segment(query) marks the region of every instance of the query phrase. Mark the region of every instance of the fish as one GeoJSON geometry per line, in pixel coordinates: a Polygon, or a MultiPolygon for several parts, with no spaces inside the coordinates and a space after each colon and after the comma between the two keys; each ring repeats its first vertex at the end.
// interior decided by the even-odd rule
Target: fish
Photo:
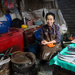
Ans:
{"type": "Polygon", "coordinates": [[[75,64],[75,55],[62,55],[59,53],[58,52],[57,58],[61,60],[65,61],[69,63],[75,64]]]}
{"type": "Polygon", "coordinates": [[[71,55],[75,55],[75,52],[64,52],[71,55]]]}
{"type": "Polygon", "coordinates": [[[68,51],[72,51],[75,52],[75,47],[68,46],[68,51]]]}

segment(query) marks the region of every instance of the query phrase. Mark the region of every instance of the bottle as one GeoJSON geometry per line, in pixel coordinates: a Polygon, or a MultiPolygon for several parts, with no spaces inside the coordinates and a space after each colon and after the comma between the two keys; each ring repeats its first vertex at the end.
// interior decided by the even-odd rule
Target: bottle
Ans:
{"type": "Polygon", "coordinates": [[[23,19],[25,26],[26,24],[26,20],[24,16],[23,19]]]}
{"type": "Polygon", "coordinates": [[[69,39],[72,40],[73,40],[72,33],[69,39]]]}

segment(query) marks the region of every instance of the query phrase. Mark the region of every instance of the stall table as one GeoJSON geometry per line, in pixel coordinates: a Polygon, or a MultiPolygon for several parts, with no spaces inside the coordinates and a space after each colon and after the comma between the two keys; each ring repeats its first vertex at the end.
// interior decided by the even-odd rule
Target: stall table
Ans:
{"type": "MultiPolygon", "coordinates": [[[[63,61],[57,58],[57,55],[50,60],[49,65],[55,65],[61,67],[62,69],[68,70],[74,72],[75,75],[75,64],[73,64],[65,61],[63,61]]],[[[59,53],[63,55],[66,55],[66,53],[65,52],[67,52],[68,49],[68,47],[66,47],[59,53]]],[[[71,46],[71,47],[75,47],[75,44],[69,44],[69,46],[71,46]]],[[[69,74],[65,74],[65,75],[69,75],[69,74]]],[[[64,74],[63,74],[64,75],[64,74]]],[[[70,75],[71,75],[71,74],[70,75]]]]}

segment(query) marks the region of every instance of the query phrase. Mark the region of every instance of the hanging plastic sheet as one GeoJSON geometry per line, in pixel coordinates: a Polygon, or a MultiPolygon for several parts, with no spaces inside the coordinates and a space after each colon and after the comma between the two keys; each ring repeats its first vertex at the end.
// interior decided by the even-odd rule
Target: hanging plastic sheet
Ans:
{"type": "Polygon", "coordinates": [[[50,9],[49,12],[51,12],[55,14],[55,24],[56,24],[60,26],[60,33],[62,34],[67,33],[68,30],[67,25],[65,19],[64,19],[60,9],[50,9]]]}
{"type": "Polygon", "coordinates": [[[32,15],[32,12],[29,12],[25,11],[26,12],[22,12],[22,17],[24,17],[28,19],[29,20],[34,19],[35,18],[33,13],[32,15]]]}
{"type": "Polygon", "coordinates": [[[33,12],[37,18],[41,18],[45,25],[46,23],[46,18],[45,17],[48,12],[48,9],[45,8],[41,8],[43,9],[35,10],[33,12]]]}
{"type": "Polygon", "coordinates": [[[1,17],[0,16],[0,21],[7,21],[7,19],[5,15],[1,17]]]}

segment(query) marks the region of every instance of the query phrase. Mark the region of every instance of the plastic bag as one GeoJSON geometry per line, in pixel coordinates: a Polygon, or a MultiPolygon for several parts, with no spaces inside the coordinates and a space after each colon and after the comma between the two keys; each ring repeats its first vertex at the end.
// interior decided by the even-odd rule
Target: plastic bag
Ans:
{"type": "Polygon", "coordinates": [[[68,29],[65,24],[62,24],[60,27],[60,32],[61,34],[65,34],[66,33],[68,29]]]}
{"type": "Polygon", "coordinates": [[[4,16],[0,17],[0,21],[7,21],[5,14],[4,16]]]}
{"type": "Polygon", "coordinates": [[[13,0],[2,0],[2,4],[3,4],[5,8],[9,10],[14,8],[14,4],[13,0]]]}

